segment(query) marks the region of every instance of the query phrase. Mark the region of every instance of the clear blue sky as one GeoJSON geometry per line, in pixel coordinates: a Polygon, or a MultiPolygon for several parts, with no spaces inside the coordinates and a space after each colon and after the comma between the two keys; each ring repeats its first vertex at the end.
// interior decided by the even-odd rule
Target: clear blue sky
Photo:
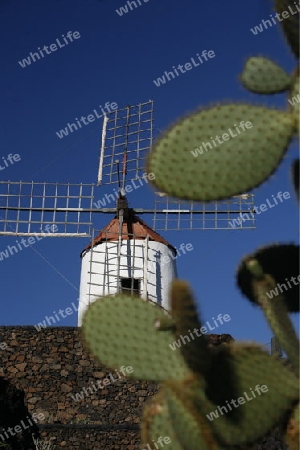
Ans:
{"type": "MultiPolygon", "coordinates": [[[[1,85],[1,144],[0,161],[10,153],[20,153],[21,160],[1,171],[1,180],[49,181],[94,183],[96,179],[102,121],[98,120],[62,139],[55,133],[77,117],[86,116],[105,102],[115,102],[121,107],[154,98],[156,135],[182,115],[200,106],[223,100],[248,101],[280,107],[285,105],[285,95],[257,96],[246,91],[237,81],[247,56],[264,55],[278,62],[289,72],[293,70],[295,62],[278,25],[254,36],[250,29],[270,16],[272,1],[262,0],[221,2],[150,0],[120,17],[115,10],[125,4],[125,0],[54,0],[50,2],[11,0],[2,0],[0,8],[0,40],[2,44],[1,85]],[[207,63],[195,68],[159,88],[152,81],[177,64],[184,64],[204,50],[213,50],[216,56],[207,63]],[[79,31],[80,38],[24,68],[18,62],[45,45],[49,46],[69,31],[79,31]]],[[[253,231],[213,231],[173,232],[162,234],[175,246],[192,242],[194,250],[177,259],[180,278],[189,280],[197,298],[205,322],[221,313],[231,315],[231,321],[214,332],[232,334],[235,339],[269,343],[272,334],[259,309],[249,304],[235,286],[235,274],[240,258],[264,244],[298,241],[298,208],[290,183],[289,168],[297,153],[297,143],[294,142],[280,168],[270,180],[255,191],[255,204],[259,205],[279,191],[290,191],[291,198],[257,217],[257,229],[253,231]]],[[[80,271],[80,252],[88,243],[88,239],[44,239],[1,262],[1,325],[34,325],[53,312],[77,303],[80,271]]],[[[144,189],[128,195],[131,206],[142,206],[148,195],[144,189]]],[[[15,243],[16,238],[0,236],[0,251],[15,243]]],[[[77,319],[74,313],[57,325],[76,325],[77,319]]],[[[109,217],[97,215],[97,229],[106,225],[109,217]]],[[[102,186],[98,198],[112,189],[102,186]]]]}

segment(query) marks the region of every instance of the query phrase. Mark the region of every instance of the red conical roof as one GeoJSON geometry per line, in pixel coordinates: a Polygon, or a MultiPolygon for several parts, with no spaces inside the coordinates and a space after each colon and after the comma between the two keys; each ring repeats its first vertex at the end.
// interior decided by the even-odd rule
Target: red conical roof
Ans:
{"type": "MultiPolygon", "coordinates": [[[[127,240],[131,239],[142,240],[148,236],[149,240],[158,242],[163,244],[174,250],[175,254],[177,253],[176,249],[166,240],[156,232],[153,230],[143,221],[130,210],[128,216],[123,218],[122,233],[122,240],[127,240]]],[[[117,215],[106,227],[102,229],[98,236],[82,251],[81,256],[84,252],[97,245],[103,242],[108,241],[117,241],[119,237],[119,232],[120,222],[117,215]]]]}

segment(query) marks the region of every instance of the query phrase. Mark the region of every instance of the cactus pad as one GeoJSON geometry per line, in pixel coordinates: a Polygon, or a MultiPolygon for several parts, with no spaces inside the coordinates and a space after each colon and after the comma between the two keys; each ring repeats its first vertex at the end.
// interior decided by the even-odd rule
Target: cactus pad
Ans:
{"type": "Polygon", "coordinates": [[[82,332],[83,340],[94,357],[100,362],[108,367],[119,370],[121,366],[132,366],[133,371],[127,377],[142,380],[160,381],[167,378],[174,379],[183,379],[189,371],[181,354],[171,350],[169,346],[174,340],[174,334],[170,331],[156,331],[155,322],[160,319],[166,320],[168,314],[159,307],[136,297],[125,295],[117,295],[102,298],[91,304],[83,319],[82,332]]]}
{"type": "MultiPolygon", "coordinates": [[[[210,425],[197,409],[194,402],[194,398],[189,396],[185,388],[185,383],[174,383],[166,383],[164,387],[166,392],[170,415],[174,428],[177,432],[178,438],[183,448],[191,450],[216,450],[220,448],[213,437],[210,425]]],[[[188,386],[193,380],[187,380],[188,386]]]]}
{"type": "Polygon", "coordinates": [[[239,343],[234,343],[227,347],[215,357],[211,372],[211,379],[206,390],[206,395],[211,405],[205,404],[200,399],[198,403],[200,409],[205,415],[217,410],[218,406],[227,406],[227,414],[223,407],[222,413],[218,411],[219,416],[211,421],[211,425],[220,442],[227,445],[241,445],[255,441],[263,436],[286,417],[286,412],[297,402],[299,395],[297,377],[279,361],[255,345],[239,343]],[[260,396],[255,389],[257,385],[268,386],[262,389],[267,392],[260,391],[260,396]],[[244,403],[236,401],[236,407],[231,401],[244,397],[244,403]],[[222,373],[222,379],[220,382],[220,373],[222,373]],[[232,409],[231,412],[228,403],[232,409]]]}
{"type": "Polygon", "coordinates": [[[261,57],[252,57],[247,60],[244,70],[240,77],[240,79],[245,88],[253,92],[261,94],[269,94],[278,93],[287,90],[291,84],[291,76],[279,66],[267,58],[261,57]]]}
{"type": "Polygon", "coordinates": [[[161,435],[163,438],[168,437],[170,440],[172,450],[185,450],[178,441],[177,437],[177,433],[172,424],[170,413],[163,388],[157,394],[147,402],[143,411],[141,429],[141,439],[144,444],[145,445],[149,444],[153,450],[155,448],[154,443],[161,435]]]}
{"type": "Polygon", "coordinates": [[[155,174],[154,185],[171,196],[187,200],[204,201],[220,200],[241,194],[259,185],[269,177],[277,168],[288,146],[295,129],[295,121],[293,115],[281,111],[244,104],[225,104],[198,111],[185,118],[164,133],[154,145],[153,151],[149,155],[147,171],[155,174]],[[217,143],[216,136],[221,137],[221,143],[217,143]],[[242,132],[242,122],[247,125],[242,132]],[[201,149],[202,153],[197,153],[196,148],[201,149]]]}
{"type": "Polygon", "coordinates": [[[286,11],[289,15],[285,18],[282,17],[280,23],[283,29],[284,33],[291,48],[295,56],[299,59],[299,13],[296,7],[295,8],[294,0],[275,0],[275,5],[276,11],[280,14],[286,11]]]}
{"type": "MultiPolygon", "coordinates": [[[[294,284],[291,280],[292,276],[296,278],[296,284],[299,273],[299,246],[292,244],[275,244],[277,245],[266,246],[247,256],[243,259],[238,269],[237,278],[237,283],[243,294],[252,302],[257,303],[255,292],[253,286],[253,276],[247,268],[247,262],[251,259],[256,259],[262,268],[264,273],[272,276],[278,285],[286,284],[286,288],[281,286],[286,303],[289,312],[299,312],[299,286],[294,284]],[[289,282],[290,286],[287,283],[289,282]]],[[[280,292],[279,287],[277,292],[280,292]]]]}
{"type": "Polygon", "coordinates": [[[208,375],[212,354],[211,350],[208,347],[208,343],[205,335],[201,334],[200,329],[202,325],[198,319],[198,316],[195,302],[188,283],[178,280],[174,280],[171,287],[171,293],[172,317],[176,324],[176,340],[184,339],[183,344],[180,348],[180,351],[184,357],[185,361],[191,370],[200,373],[204,376],[208,375]],[[197,329],[195,334],[194,329],[197,329]]]}

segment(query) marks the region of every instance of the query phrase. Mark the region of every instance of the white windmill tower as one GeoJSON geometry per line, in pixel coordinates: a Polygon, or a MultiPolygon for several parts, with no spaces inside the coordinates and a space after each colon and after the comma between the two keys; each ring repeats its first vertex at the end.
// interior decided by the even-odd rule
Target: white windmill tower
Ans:
{"type": "MultiPolygon", "coordinates": [[[[126,192],[130,187],[127,183],[140,178],[146,156],[152,144],[153,124],[153,101],[135,106],[130,106],[106,115],[104,119],[98,176],[98,185],[118,183],[118,191],[114,190],[118,197],[115,217],[92,241],[81,254],[82,259],[78,321],[80,327],[84,314],[89,304],[100,297],[121,292],[125,292],[138,295],[157,304],[167,310],[170,309],[169,300],[169,285],[177,274],[176,259],[177,249],[150,227],[136,215],[136,210],[128,207],[126,192]]],[[[162,214],[164,225],[163,230],[171,229],[170,223],[175,222],[177,230],[182,229],[183,215],[187,217],[189,229],[195,229],[195,214],[200,214],[200,210],[194,210],[192,202],[188,202],[185,208],[180,207],[180,201],[174,200],[176,209],[154,207],[154,211],[138,210],[141,214],[149,213],[154,215],[154,225],[157,230],[157,214],[162,214]]],[[[157,193],[159,198],[156,203],[170,201],[164,193],[157,193]]],[[[213,211],[206,211],[208,215],[216,212],[216,204],[213,211]]],[[[215,216],[213,226],[218,227],[215,216]]],[[[248,200],[247,195],[238,200],[248,200]]],[[[231,208],[234,203],[234,198],[231,202],[231,208]]],[[[201,209],[202,220],[204,214],[201,209]]]]}
{"type": "MultiPolygon", "coordinates": [[[[81,269],[78,320],[78,326],[81,326],[84,314],[89,304],[102,296],[124,292],[140,296],[145,299],[152,301],[165,309],[169,309],[168,298],[169,285],[177,275],[176,258],[177,250],[165,239],[138,217],[133,209],[129,208],[126,193],[128,189],[133,189],[128,183],[128,177],[132,181],[139,179],[140,172],[145,158],[145,152],[151,147],[153,130],[153,101],[133,107],[128,106],[104,117],[98,177],[98,185],[118,183],[117,201],[115,217],[100,232],[81,253],[82,262],[81,269]],[[120,159],[122,159],[122,169],[120,172],[120,159]]],[[[135,189],[139,187],[132,182],[135,189]]],[[[147,181],[144,174],[143,181],[147,181]]]]}
{"type": "Polygon", "coordinates": [[[165,309],[169,309],[168,298],[169,283],[177,276],[176,259],[177,250],[136,215],[133,210],[129,208],[125,196],[118,199],[117,215],[95,238],[84,250],[81,255],[82,259],[81,272],[78,320],[78,325],[81,326],[83,316],[88,304],[99,297],[114,294],[118,292],[125,292],[141,296],[156,303],[165,309]],[[121,217],[120,210],[124,211],[121,217]]]}
{"type": "MultiPolygon", "coordinates": [[[[78,313],[78,325],[80,326],[85,311],[90,303],[103,296],[125,291],[138,295],[168,310],[168,287],[173,278],[177,276],[176,261],[176,248],[156,232],[162,230],[221,230],[254,229],[254,194],[244,194],[225,201],[206,203],[184,201],[173,199],[162,193],[155,193],[154,207],[150,209],[142,208],[129,208],[126,194],[147,184],[151,174],[145,174],[145,162],[153,140],[153,100],[119,109],[104,116],[98,176],[98,184],[50,183],[0,181],[0,235],[6,236],[47,237],[88,237],[93,239],[81,252],[80,295],[78,313]],[[103,228],[97,231],[93,226],[94,214],[111,214],[114,218],[103,228]],[[95,203],[95,190],[102,191],[100,185],[118,185],[118,190],[114,190],[95,203]],[[240,225],[233,229],[229,222],[250,212],[249,220],[240,220],[240,225]],[[139,216],[147,214],[152,222],[151,229],[139,216]],[[55,226],[56,232],[49,232],[49,226],[55,226]],[[114,206],[106,207],[112,201],[114,206]],[[139,185],[134,184],[138,179],[139,185]]],[[[143,186],[140,198],[144,207],[145,190],[143,186]]]]}

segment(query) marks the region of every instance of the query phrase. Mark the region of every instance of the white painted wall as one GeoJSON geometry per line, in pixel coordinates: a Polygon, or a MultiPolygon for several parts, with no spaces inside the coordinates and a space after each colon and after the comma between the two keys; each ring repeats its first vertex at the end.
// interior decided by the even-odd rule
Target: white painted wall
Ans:
{"type": "MultiPolygon", "coordinates": [[[[122,240],[121,251],[121,256],[120,277],[130,278],[131,277],[141,279],[141,295],[145,296],[145,287],[147,294],[147,298],[157,303],[166,309],[170,310],[169,299],[169,286],[171,282],[177,275],[176,260],[172,249],[161,243],[149,240],[147,250],[147,240],[122,240]],[[147,281],[144,286],[144,263],[146,264],[147,276],[147,281]]],[[[89,304],[96,300],[99,297],[117,293],[117,257],[118,241],[100,243],[92,249],[87,250],[82,257],[78,318],[78,326],[81,326],[83,316],[89,304]]]]}

